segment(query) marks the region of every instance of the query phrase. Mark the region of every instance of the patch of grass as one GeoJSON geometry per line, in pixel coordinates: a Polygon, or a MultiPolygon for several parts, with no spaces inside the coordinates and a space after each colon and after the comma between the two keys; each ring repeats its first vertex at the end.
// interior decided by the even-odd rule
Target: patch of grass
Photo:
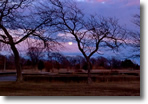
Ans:
{"type": "Polygon", "coordinates": [[[82,83],[71,82],[67,83],[61,82],[51,82],[53,83],[47,82],[38,83],[36,82],[23,82],[19,83],[15,82],[0,82],[0,95],[3,96],[139,96],[140,94],[140,82],[138,81],[132,81],[128,82],[95,82],[90,85],[87,84],[82,82],[82,83]]]}
{"type": "MultiPolygon", "coordinates": [[[[51,75],[53,76],[49,75],[28,75],[30,74],[26,75],[28,74],[24,75],[23,76],[24,81],[37,82],[41,82],[45,81],[52,82],[68,82],[66,83],[73,82],[87,82],[87,74],[65,74],[51,75]]],[[[124,75],[104,75],[92,74],[91,77],[93,82],[113,82],[113,81],[117,82],[128,81],[139,81],[140,83],[140,76],[124,75]]]]}

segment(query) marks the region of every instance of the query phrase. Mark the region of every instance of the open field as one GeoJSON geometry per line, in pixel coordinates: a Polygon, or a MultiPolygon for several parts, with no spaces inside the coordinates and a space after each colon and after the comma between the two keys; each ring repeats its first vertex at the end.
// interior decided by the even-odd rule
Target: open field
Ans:
{"type": "MultiPolygon", "coordinates": [[[[125,69],[111,69],[113,70],[105,69],[95,69],[91,70],[91,72],[92,74],[96,74],[101,75],[99,74],[103,75],[118,74],[122,75],[124,74],[129,75],[133,75],[140,76],[140,70],[125,69]]],[[[44,69],[43,71],[42,69],[42,72],[36,69],[37,70],[31,69],[25,69],[21,71],[23,72],[21,73],[26,74],[77,74],[75,73],[86,74],[87,72],[87,71],[80,69],[79,71],[81,72],[75,72],[76,69],[69,69],[71,70],[63,69],[58,69],[60,70],[54,69],[53,72],[48,72],[44,69]]],[[[8,69],[4,71],[2,70],[0,70],[0,75],[4,74],[2,73],[7,74],[12,74],[16,73],[16,70],[14,69],[8,69]]]]}
{"type": "MultiPolygon", "coordinates": [[[[60,70],[59,73],[55,72],[56,73],[45,72],[41,72],[23,71],[23,74],[24,82],[18,83],[14,81],[0,82],[0,95],[3,96],[140,96],[140,70],[133,71],[131,70],[124,70],[114,71],[112,72],[108,70],[93,70],[92,75],[92,79],[93,81],[91,85],[87,85],[87,73],[82,72],[78,73],[73,73],[62,70],[60,70]]],[[[4,72],[0,74],[0,77],[7,76],[11,76],[11,75],[15,76],[15,72],[14,72],[9,71],[4,73],[4,72]]]]}
{"type": "Polygon", "coordinates": [[[56,83],[42,82],[44,83],[28,82],[17,83],[15,82],[0,82],[0,95],[3,96],[140,96],[140,82],[138,81],[132,81],[128,82],[107,82],[93,83],[90,85],[89,85],[85,83],[74,83],[76,82],[66,83],[62,82],[60,83],[54,82],[56,83]]]}
{"type": "MultiPolygon", "coordinates": [[[[23,77],[24,81],[31,82],[64,82],[68,83],[73,82],[82,83],[80,82],[87,83],[87,74],[64,74],[50,75],[46,75],[40,74],[34,75],[27,74],[23,75],[23,77]]],[[[100,75],[92,74],[91,77],[92,81],[95,82],[116,82],[131,81],[139,81],[140,83],[140,76],[128,75],[100,75]]]]}

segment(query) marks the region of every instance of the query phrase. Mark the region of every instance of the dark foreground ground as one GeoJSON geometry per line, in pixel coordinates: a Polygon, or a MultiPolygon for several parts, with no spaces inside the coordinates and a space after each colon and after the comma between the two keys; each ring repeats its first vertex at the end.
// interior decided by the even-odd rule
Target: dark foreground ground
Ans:
{"type": "Polygon", "coordinates": [[[64,72],[57,73],[37,72],[23,72],[23,76],[24,82],[19,83],[15,82],[16,78],[16,73],[9,72],[4,73],[0,73],[0,96],[140,96],[140,71],[123,70],[119,71],[113,71],[111,72],[107,70],[96,70],[98,71],[93,71],[91,75],[93,83],[89,85],[87,83],[87,74],[85,73],[74,73],[76,74],[64,72]]]}
{"type": "Polygon", "coordinates": [[[90,85],[87,84],[83,82],[82,83],[72,82],[67,83],[63,82],[41,82],[23,82],[19,83],[13,82],[0,82],[0,96],[140,96],[140,81],[125,81],[123,82],[94,82],[90,85]]]}

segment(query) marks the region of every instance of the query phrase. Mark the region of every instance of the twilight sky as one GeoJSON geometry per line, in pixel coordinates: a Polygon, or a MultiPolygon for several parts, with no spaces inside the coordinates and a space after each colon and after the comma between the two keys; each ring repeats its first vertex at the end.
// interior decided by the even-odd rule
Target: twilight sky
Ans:
{"type": "Polygon", "coordinates": [[[123,24],[129,25],[129,24],[131,25],[132,16],[137,13],[140,13],[139,9],[140,7],[140,0],[76,0],[81,8],[83,8],[85,13],[94,14],[94,13],[100,15],[102,15],[108,17],[115,17],[119,19],[119,23],[120,22],[123,24]]]}
{"type": "MultiPolygon", "coordinates": [[[[81,8],[85,14],[95,14],[107,17],[114,17],[118,19],[119,19],[119,23],[124,26],[126,26],[126,28],[135,30],[137,29],[133,23],[132,22],[133,15],[138,14],[140,14],[140,9],[139,11],[140,5],[140,0],[73,0],[77,2],[79,8],[81,8]]],[[[78,50],[77,43],[71,40],[70,39],[71,35],[70,34],[66,34],[69,39],[69,41],[65,42],[61,42],[62,45],[66,47],[61,49],[60,48],[60,52],[64,54],[65,55],[82,55],[80,51],[78,50]],[[70,43],[68,42],[74,42],[72,43],[68,44],[70,43]]],[[[111,52],[112,51],[102,49],[99,51],[101,54],[101,56],[103,56],[107,58],[111,58],[113,57],[118,58],[124,60],[128,55],[132,54],[131,49],[131,47],[123,47],[125,48],[120,48],[120,51],[115,53],[111,52]]],[[[27,49],[27,45],[26,47],[23,41],[21,44],[17,45],[17,46],[21,53],[22,52],[27,49]],[[24,47],[21,47],[22,46],[24,47]]],[[[134,61],[139,64],[140,64],[140,59],[131,59],[134,61]]],[[[61,37],[66,35],[64,34],[60,34],[60,32],[57,36],[61,37]]],[[[95,57],[99,55],[100,54],[96,54],[92,56],[95,57]]]]}
{"type": "MultiPolygon", "coordinates": [[[[118,19],[119,19],[119,23],[124,26],[126,26],[126,28],[135,30],[137,29],[133,23],[132,22],[133,15],[138,14],[140,14],[140,9],[139,11],[140,5],[140,0],[75,0],[78,4],[79,7],[82,8],[83,12],[87,14],[95,14],[107,17],[114,17],[118,19]]],[[[131,49],[130,47],[122,48],[121,48],[119,52],[114,53],[110,51],[103,51],[99,52],[103,54],[100,55],[109,58],[113,57],[120,58],[124,60],[130,54],[132,54],[131,49]]],[[[78,44],[74,43],[71,45],[68,44],[68,41],[67,43],[63,43],[63,46],[64,44],[65,48],[61,50],[62,53],[68,55],[77,55],[81,54],[77,47],[77,45],[78,44]]],[[[140,59],[131,59],[134,61],[139,64],[140,64],[140,59]]],[[[100,54],[95,54],[94,57],[99,55],[100,54]]],[[[59,34],[60,36],[62,35],[60,34],[59,34]]]]}

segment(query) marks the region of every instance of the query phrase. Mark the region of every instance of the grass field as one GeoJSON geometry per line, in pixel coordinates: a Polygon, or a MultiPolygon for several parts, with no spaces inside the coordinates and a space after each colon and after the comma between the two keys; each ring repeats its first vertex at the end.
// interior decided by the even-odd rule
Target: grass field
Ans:
{"type": "Polygon", "coordinates": [[[23,82],[19,83],[13,82],[0,82],[0,95],[3,96],[140,96],[140,82],[138,81],[133,81],[127,82],[127,81],[125,82],[101,82],[99,83],[95,82],[90,85],[89,85],[85,83],[80,83],[72,82],[68,83],[60,82],[52,82],[54,83],[46,82],[41,83],[33,82],[23,82]]]}
{"type": "MultiPolygon", "coordinates": [[[[0,96],[140,96],[140,70],[132,71],[134,70],[122,70],[116,71],[112,73],[108,70],[93,70],[92,73],[92,77],[93,83],[90,85],[87,84],[87,74],[85,73],[78,73],[80,74],[72,73],[68,73],[64,70],[60,70],[60,73],[35,72],[25,71],[23,72],[23,76],[24,82],[19,83],[15,82],[0,82],[0,96]]],[[[1,76],[9,76],[8,72],[4,73],[1,73],[1,76]]],[[[10,75],[16,75],[10,71],[10,75]]]]}

